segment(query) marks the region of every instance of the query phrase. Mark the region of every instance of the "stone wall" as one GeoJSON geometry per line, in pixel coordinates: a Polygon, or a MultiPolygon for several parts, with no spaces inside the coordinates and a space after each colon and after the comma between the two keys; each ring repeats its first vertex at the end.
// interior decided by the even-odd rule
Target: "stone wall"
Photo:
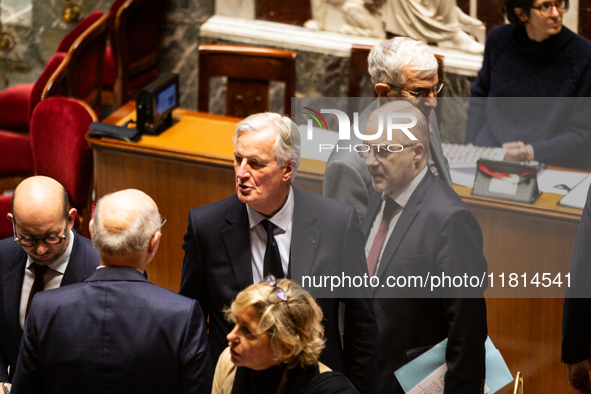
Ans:
{"type": "MultiPolygon", "coordinates": [[[[0,89],[26,82],[34,82],[42,72],[45,62],[54,52],[62,38],[74,27],[77,23],[66,23],[61,20],[63,8],[63,0],[32,0],[32,22],[30,27],[15,25],[3,25],[3,30],[8,31],[15,36],[16,45],[12,48],[0,51],[0,89]]],[[[197,52],[199,28],[214,12],[214,0],[170,0],[165,31],[160,67],[161,71],[172,71],[180,74],[181,87],[181,107],[196,109],[197,81],[197,52]]],[[[82,0],[83,18],[96,9],[108,13],[113,0],[82,0]]]]}

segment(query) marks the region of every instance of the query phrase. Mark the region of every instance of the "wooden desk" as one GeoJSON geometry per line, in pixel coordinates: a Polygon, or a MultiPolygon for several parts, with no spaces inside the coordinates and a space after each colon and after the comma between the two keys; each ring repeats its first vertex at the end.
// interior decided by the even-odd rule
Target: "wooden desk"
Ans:
{"type": "MultiPolygon", "coordinates": [[[[97,198],[111,191],[137,187],[153,197],[168,221],[163,230],[163,240],[155,259],[148,267],[150,281],[178,292],[183,257],[182,238],[186,230],[188,213],[191,208],[221,200],[235,192],[232,158],[232,137],[237,119],[176,109],[174,116],[181,121],[158,137],[145,136],[139,143],[127,143],[122,141],[89,139],[94,153],[97,198]]],[[[522,204],[470,196],[470,188],[455,186],[456,190],[473,211],[482,229],[484,238],[484,253],[488,261],[489,273],[522,273],[524,269],[535,269],[541,272],[568,272],[576,233],[581,214],[580,210],[556,207],[559,195],[543,194],[535,204],[522,204]]],[[[560,362],[561,323],[564,286],[553,298],[519,299],[503,298],[504,294],[487,290],[489,335],[500,350],[513,374],[519,371],[523,373],[527,392],[535,393],[569,393],[565,366],[560,362]]],[[[302,188],[320,193],[324,169],[322,163],[303,160],[295,183],[302,188]]],[[[121,123],[134,116],[134,103],[129,103],[106,120],[112,123],[121,123]]],[[[510,384],[500,392],[506,394],[513,392],[510,384]]]]}
{"type": "MultiPolygon", "coordinates": [[[[93,149],[95,171],[96,199],[116,190],[135,188],[143,191],[152,197],[159,207],[160,213],[169,219],[163,229],[163,236],[158,253],[147,269],[151,282],[176,292],[179,291],[183,256],[182,245],[188,222],[189,209],[221,200],[235,193],[233,161],[233,137],[236,125],[241,119],[178,109],[172,115],[178,122],[159,136],[144,135],[138,143],[131,143],[114,139],[103,139],[87,138],[93,149]]],[[[294,184],[305,190],[321,194],[324,163],[313,160],[303,159],[294,184]]],[[[130,119],[135,119],[135,103],[130,102],[107,118],[104,122],[121,125],[130,119]]]]}
{"type": "MultiPolygon", "coordinates": [[[[555,288],[543,294],[556,298],[492,298],[507,296],[507,290],[499,292],[498,274],[504,272],[506,278],[509,273],[537,272],[568,273],[576,234],[582,210],[559,207],[555,204],[563,196],[545,193],[533,204],[525,204],[472,196],[470,188],[457,185],[453,187],[473,211],[483,231],[484,253],[488,263],[489,271],[496,275],[495,289],[488,289],[485,294],[487,298],[489,336],[500,351],[514,376],[519,370],[523,374],[526,391],[534,393],[571,393],[566,376],[566,365],[560,363],[562,313],[565,287],[555,288]]],[[[512,394],[513,384],[499,391],[503,394],[512,394]]]]}

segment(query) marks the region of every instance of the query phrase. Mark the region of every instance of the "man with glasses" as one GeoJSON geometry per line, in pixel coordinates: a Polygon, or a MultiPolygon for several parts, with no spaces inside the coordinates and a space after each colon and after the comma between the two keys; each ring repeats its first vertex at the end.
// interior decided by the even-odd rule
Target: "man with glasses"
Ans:
{"type": "MultiPolygon", "coordinates": [[[[437,75],[438,63],[433,53],[426,44],[406,37],[397,37],[390,40],[386,40],[373,47],[368,58],[369,70],[378,98],[359,117],[360,128],[364,126],[368,115],[381,105],[395,99],[405,99],[418,108],[430,123],[430,154],[428,161],[430,170],[451,187],[452,183],[449,171],[449,163],[443,154],[439,129],[434,111],[437,106],[436,97],[443,87],[443,82],[439,80],[437,75]]],[[[323,195],[351,205],[356,208],[361,222],[366,212],[371,181],[365,165],[356,152],[349,148],[362,142],[352,133],[352,140],[341,140],[333,150],[326,166],[323,185],[323,195]]]]}
{"type": "Polygon", "coordinates": [[[481,230],[472,212],[454,191],[429,171],[427,167],[429,152],[429,124],[419,110],[406,101],[385,104],[370,115],[366,127],[369,136],[378,129],[379,116],[394,115],[397,124],[412,123],[414,117],[416,125],[407,128],[414,140],[400,130],[394,128],[391,138],[385,133],[375,140],[363,142],[370,148],[360,153],[369,171],[373,187],[369,199],[367,214],[362,227],[366,240],[366,252],[369,275],[376,276],[383,285],[375,287],[373,304],[378,326],[379,349],[379,367],[378,392],[404,394],[403,390],[393,372],[430,348],[447,338],[445,388],[443,393],[470,394],[483,393],[485,373],[485,342],[487,335],[486,306],[483,293],[486,286],[473,288],[446,286],[431,293],[429,285],[423,288],[418,278],[449,276],[453,277],[476,276],[480,278],[487,273],[487,264],[483,255],[481,230]]]}
{"type": "Polygon", "coordinates": [[[103,197],[98,202],[90,226],[93,242],[100,255],[100,267],[82,283],[38,294],[34,299],[26,325],[13,384],[13,393],[162,393],[209,393],[211,389],[212,371],[204,317],[198,302],[149,283],[143,274],[147,266],[156,254],[162,234],[161,229],[165,222],[153,200],[140,190],[124,190],[103,197]]]}
{"type": "Polygon", "coordinates": [[[99,266],[99,258],[90,240],[77,234],[73,229],[77,211],[69,206],[68,196],[64,187],[52,178],[37,176],[22,181],[15,190],[12,200],[12,212],[7,215],[14,229],[14,236],[0,241],[0,382],[11,382],[13,377],[24,325],[33,297],[37,292],[84,281],[99,266]]]}
{"type": "Polygon", "coordinates": [[[487,38],[482,67],[471,89],[471,97],[466,130],[465,142],[479,146],[502,147],[507,150],[504,159],[512,161],[529,161],[534,160],[551,165],[587,170],[591,170],[589,147],[591,140],[588,111],[590,101],[582,97],[591,97],[591,43],[562,25],[564,13],[569,9],[569,0],[505,0],[504,11],[510,24],[497,26],[491,30],[487,38]]]}

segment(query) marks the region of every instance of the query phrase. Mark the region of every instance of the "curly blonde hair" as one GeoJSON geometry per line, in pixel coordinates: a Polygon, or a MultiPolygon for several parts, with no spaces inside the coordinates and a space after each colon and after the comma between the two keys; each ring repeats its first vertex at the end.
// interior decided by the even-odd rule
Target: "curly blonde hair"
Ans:
{"type": "Polygon", "coordinates": [[[324,329],[321,323],[323,314],[320,308],[310,294],[290,280],[278,279],[275,286],[268,280],[260,283],[251,285],[239,293],[230,307],[224,310],[227,320],[236,323],[238,315],[244,312],[248,307],[253,306],[258,320],[258,331],[256,335],[265,334],[269,336],[275,359],[278,363],[287,365],[289,369],[299,366],[304,367],[316,365],[320,354],[324,346],[324,329]],[[281,290],[285,293],[287,301],[270,299],[271,292],[281,290]]]}

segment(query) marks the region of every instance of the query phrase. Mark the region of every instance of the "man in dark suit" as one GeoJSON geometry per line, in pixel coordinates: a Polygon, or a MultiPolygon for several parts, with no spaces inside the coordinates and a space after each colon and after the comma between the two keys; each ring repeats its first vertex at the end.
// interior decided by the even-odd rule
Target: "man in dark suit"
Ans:
{"type": "Polygon", "coordinates": [[[417,140],[412,139],[400,130],[394,130],[390,139],[385,131],[377,140],[365,142],[372,145],[372,149],[364,154],[374,189],[371,195],[363,230],[367,238],[366,249],[369,273],[378,277],[385,287],[376,286],[373,303],[378,327],[380,344],[378,392],[404,393],[393,372],[429,348],[447,338],[446,360],[448,369],[445,379],[445,393],[483,393],[485,373],[485,342],[487,335],[486,308],[483,292],[486,286],[473,288],[447,286],[432,293],[430,277],[477,276],[479,280],[487,273],[487,264],[482,251],[482,234],[478,223],[470,210],[453,190],[430,172],[427,167],[429,133],[428,122],[416,108],[406,101],[399,101],[382,106],[369,117],[366,127],[372,135],[377,129],[379,114],[400,114],[395,123],[409,123],[412,116],[417,120],[416,125],[407,129],[417,140]],[[423,280],[428,281],[426,288],[420,287],[423,280]]]}
{"type": "MultiPolygon", "coordinates": [[[[359,127],[363,128],[369,115],[378,107],[394,98],[407,98],[416,106],[430,122],[429,147],[430,156],[428,159],[429,169],[453,188],[448,161],[443,154],[439,127],[434,111],[438,104],[435,98],[443,85],[437,75],[438,63],[433,53],[426,44],[406,37],[397,37],[392,39],[383,41],[373,47],[368,58],[369,70],[378,97],[359,117],[359,127]],[[416,96],[425,96],[419,99],[415,100],[416,96]]],[[[352,140],[340,140],[330,156],[325,169],[322,195],[351,205],[356,208],[361,223],[366,212],[371,187],[371,180],[364,162],[354,150],[347,148],[363,142],[351,132],[352,140]]]]}
{"type": "Polygon", "coordinates": [[[67,193],[62,185],[48,177],[37,176],[25,179],[16,189],[12,201],[12,213],[7,215],[14,227],[14,238],[8,238],[0,241],[0,382],[12,382],[29,301],[37,291],[52,289],[80,282],[89,276],[99,264],[99,258],[90,240],[79,235],[72,230],[76,214],[76,208],[69,209],[69,205],[67,193]],[[36,277],[36,271],[41,274],[36,277]]]}
{"type": "MultiPolygon", "coordinates": [[[[190,210],[188,229],[183,247],[185,251],[180,293],[198,300],[209,319],[209,338],[213,361],[217,360],[227,343],[226,337],[233,325],[224,319],[223,308],[229,306],[238,293],[252,283],[257,283],[271,272],[277,277],[289,277],[300,284],[303,275],[338,274],[345,270],[349,276],[367,274],[363,249],[363,238],[354,208],[295,188],[291,184],[300,161],[300,135],[290,119],[277,114],[265,113],[250,116],[238,124],[234,140],[235,152],[236,194],[219,202],[190,210]]],[[[377,330],[370,300],[366,298],[340,298],[346,306],[344,317],[344,337],[339,334],[338,319],[339,299],[323,298],[317,300],[323,311],[326,345],[319,360],[335,370],[344,372],[361,393],[375,393],[377,373],[377,330]]],[[[327,296],[325,289],[310,289],[313,294],[327,296]]],[[[370,295],[363,292],[351,295],[370,295]]]]}
{"type": "Polygon", "coordinates": [[[153,200],[139,190],[126,190],[103,197],[97,204],[94,217],[90,224],[93,241],[100,255],[101,266],[85,282],[54,290],[42,292],[35,296],[26,325],[13,385],[14,393],[141,393],[207,393],[211,391],[212,370],[204,318],[199,303],[149,283],[142,273],[157,251],[165,218],[161,217],[153,200]]]}
{"type": "Polygon", "coordinates": [[[561,359],[567,365],[569,384],[577,394],[591,393],[591,381],[589,375],[591,368],[591,289],[589,285],[591,280],[591,241],[591,189],[590,187],[579,226],[570,267],[570,287],[567,288],[563,312],[563,327],[561,359]]]}

